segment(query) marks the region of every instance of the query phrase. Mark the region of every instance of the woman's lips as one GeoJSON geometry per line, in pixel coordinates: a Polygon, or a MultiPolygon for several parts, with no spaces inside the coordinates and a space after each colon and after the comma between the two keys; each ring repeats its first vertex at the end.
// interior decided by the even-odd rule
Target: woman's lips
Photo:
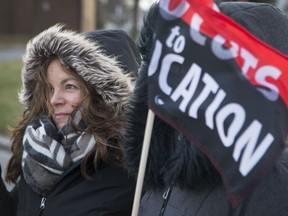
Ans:
{"type": "Polygon", "coordinates": [[[67,116],[71,115],[67,113],[55,113],[55,119],[58,120],[65,118],[67,118],[67,116]]]}

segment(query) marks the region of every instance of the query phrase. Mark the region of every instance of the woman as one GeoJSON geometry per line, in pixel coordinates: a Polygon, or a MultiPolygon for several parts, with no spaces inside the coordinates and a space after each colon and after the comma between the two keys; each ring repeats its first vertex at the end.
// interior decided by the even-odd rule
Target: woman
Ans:
{"type": "Polygon", "coordinates": [[[102,30],[81,34],[66,29],[60,25],[55,25],[44,31],[30,41],[27,46],[23,61],[22,77],[23,85],[20,94],[20,100],[25,106],[24,116],[14,130],[12,136],[12,157],[9,162],[7,171],[6,180],[15,183],[16,187],[11,192],[7,191],[2,180],[0,195],[0,208],[1,216],[12,215],[54,215],[130,215],[134,196],[134,181],[129,179],[122,166],[122,129],[125,125],[123,114],[129,107],[127,102],[133,89],[133,84],[137,74],[139,55],[132,39],[125,32],[118,30],[102,30]]]}
{"type": "MultiPolygon", "coordinates": [[[[140,203],[139,216],[156,216],[160,215],[171,216],[282,216],[288,216],[288,201],[287,197],[288,191],[288,149],[285,150],[271,171],[247,198],[236,208],[232,208],[229,201],[220,175],[208,158],[198,148],[175,129],[170,126],[156,116],[154,123],[144,181],[144,195],[140,203]]],[[[148,108],[147,88],[148,70],[153,43],[155,25],[159,15],[159,4],[154,4],[149,11],[142,26],[138,43],[142,57],[142,62],[138,78],[131,102],[134,108],[127,113],[130,124],[126,131],[126,150],[125,156],[126,166],[131,175],[137,176],[144,134],[148,108]]],[[[244,27],[257,37],[288,56],[288,23],[287,16],[278,9],[269,4],[231,2],[219,4],[220,10],[244,27]]]]}

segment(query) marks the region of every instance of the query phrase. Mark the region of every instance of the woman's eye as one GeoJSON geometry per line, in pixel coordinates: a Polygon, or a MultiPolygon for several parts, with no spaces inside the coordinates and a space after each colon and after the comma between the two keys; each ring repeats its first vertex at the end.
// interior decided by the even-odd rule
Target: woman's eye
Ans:
{"type": "Polygon", "coordinates": [[[66,89],[70,90],[77,89],[77,86],[76,86],[72,84],[66,84],[66,89]]]}

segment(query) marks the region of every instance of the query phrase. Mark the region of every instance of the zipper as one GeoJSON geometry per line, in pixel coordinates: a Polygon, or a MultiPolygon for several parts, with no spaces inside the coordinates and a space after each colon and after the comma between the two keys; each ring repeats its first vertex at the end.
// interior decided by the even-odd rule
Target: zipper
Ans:
{"type": "Polygon", "coordinates": [[[56,182],[53,189],[48,193],[42,195],[44,196],[42,197],[40,202],[39,211],[38,215],[41,216],[43,213],[46,207],[46,203],[47,197],[51,196],[51,193],[52,195],[54,190],[55,192],[55,188],[56,190],[58,184],[60,183],[62,179],[66,177],[71,170],[72,170],[79,165],[81,160],[80,161],[75,163],[65,171],[62,175],[56,182]]]}
{"type": "Polygon", "coordinates": [[[162,196],[164,200],[162,207],[160,211],[159,216],[163,216],[167,206],[168,201],[170,197],[170,195],[172,191],[173,186],[169,187],[164,191],[164,192],[162,196]]]}
{"type": "Polygon", "coordinates": [[[46,197],[42,197],[40,207],[40,208],[42,211],[45,207],[46,200],[47,198],[46,197]]]}
{"type": "Polygon", "coordinates": [[[165,201],[168,197],[171,189],[169,186],[166,191],[164,193],[162,197],[164,198],[165,201]]]}
{"type": "Polygon", "coordinates": [[[46,206],[46,200],[47,198],[46,197],[42,197],[40,204],[39,216],[42,215],[43,212],[46,206]]]}

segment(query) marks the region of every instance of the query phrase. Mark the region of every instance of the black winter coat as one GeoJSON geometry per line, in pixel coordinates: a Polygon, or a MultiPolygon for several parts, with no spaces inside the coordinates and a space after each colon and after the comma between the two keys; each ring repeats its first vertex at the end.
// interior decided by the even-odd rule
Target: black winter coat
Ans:
{"type": "Polygon", "coordinates": [[[14,197],[8,192],[2,182],[0,194],[0,208],[1,216],[60,216],[64,215],[75,216],[102,216],[106,215],[113,216],[130,216],[131,214],[133,200],[134,196],[135,182],[128,178],[126,172],[121,168],[114,167],[106,164],[102,165],[95,179],[90,181],[81,176],[80,171],[80,164],[78,163],[73,165],[70,169],[65,172],[52,191],[46,197],[42,197],[33,191],[22,177],[17,187],[17,191],[13,191],[14,197]],[[16,208],[17,205],[17,213],[15,212],[16,208]],[[18,205],[16,204],[18,199],[18,205]]]}
{"type": "Polygon", "coordinates": [[[223,184],[215,185],[211,184],[200,190],[181,189],[177,186],[171,188],[166,200],[162,197],[167,190],[159,190],[147,192],[142,199],[139,211],[139,216],[159,216],[160,212],[164,210],[164,216],[288,216],[288,184],[288,149],[287,149],[272,170],[255,190],[252,194],[247,197],[244,202],[240,204],[237,208],[232,208],[229,201],[225,190],[223,184]]]}

